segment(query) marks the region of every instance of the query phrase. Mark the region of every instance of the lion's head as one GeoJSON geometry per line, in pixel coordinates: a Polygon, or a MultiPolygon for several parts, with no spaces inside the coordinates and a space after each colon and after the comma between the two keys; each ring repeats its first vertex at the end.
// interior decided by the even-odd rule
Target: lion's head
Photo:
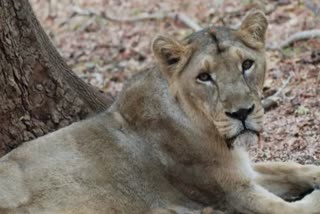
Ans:
{"type": "Polygon", "coordinates": [[[265,41],[265,34],[267,27],[267,20],[263,13],[259,11],[253,11],[246,16],[238,29],[233,29],[222,27],[214,27],[208,28],[193,34],[182,41],[178,41],[170,37],[162,36],[155,37],[152,47],[153,51],[160,65],[160,69],[168,80],[169,87],[172,94],[177,100],[187,114],[201,125],[206,123],[213,124],[215,129],[219,132],[220,136],[231,146],[235,139],[247,139],[251,136],[256,136],[262,129],[262,120],[264,111],[261,105],[260,98],[265,76],[266,64],[264,47],[265,41]]]}

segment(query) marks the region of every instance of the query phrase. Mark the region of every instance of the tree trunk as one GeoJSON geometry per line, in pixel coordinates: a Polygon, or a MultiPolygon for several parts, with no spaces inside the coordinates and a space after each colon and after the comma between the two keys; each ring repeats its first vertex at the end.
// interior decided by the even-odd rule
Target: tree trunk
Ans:
{"type": "Polygon", "coordinates": [[[68,125],[85,117],[90,113],[95,113],[103,110],[111,104],[112,99],[94,88],[88,85],[75,75],[67,65],[52,44],[37,20],[28,1],[29,0],[1,0],[0,3],[0,115],[0,157],[23,142],[36,138],[68,125]]]}

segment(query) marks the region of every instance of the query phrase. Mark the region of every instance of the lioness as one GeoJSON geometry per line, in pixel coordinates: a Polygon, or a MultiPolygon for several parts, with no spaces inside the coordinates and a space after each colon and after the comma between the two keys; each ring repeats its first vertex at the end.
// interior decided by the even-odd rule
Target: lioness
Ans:
{"type": "Polygon", "coordinates": [[[320,183],[320,169],[315,166],[304,166],[293,163],[250,163],[246,150],[248,143],[257,143],[259,134],[262,130],[263,109],[260,102],[260,95],[264,81],[266,66],[264,46],[267,21],[262,12],[254,11],[246,16],[238,29],[219,27],[211,27],[195,33],[182,41],[178,41],[171,37],[159,36],[154,39],[151,47],[158,62],[151,68],[135,76],[127,85],[112,106],[104,113],[24,144],[1,159],[0,166],[0,214],[27,213],[33,214],[62,213],[91,213],[95,214],[124,213],[198,213],[208,205],[229,213],[235,212],[263,214],[313,214],[320,213],[320,191],[315,190],[301,200],[292,203],[282,200],[316,188],[320,183]]]}

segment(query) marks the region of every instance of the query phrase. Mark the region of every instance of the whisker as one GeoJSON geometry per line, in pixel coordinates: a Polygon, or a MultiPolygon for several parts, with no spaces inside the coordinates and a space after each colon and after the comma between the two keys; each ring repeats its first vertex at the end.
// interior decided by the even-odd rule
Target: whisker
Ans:
{"type": "Polygon", "coordinates": [[[233,124],[229,122],[230,123],[216,123],[215,121],[215,125],[218,127],[222,127],[221,128],[230,126],[233,124]]]}
{"type": "Polygon", "coordinates": [[[264,114],[264,112],[263,108],[261,108],[255,112],[253,113],[256,114],[262,114],[260,113],[264,114]]]}
{"type": "Polygon", "coordinates": [[[259,119],[263,118],[264,115],[254,115],[249,117],[251,119],[259,119]]]}

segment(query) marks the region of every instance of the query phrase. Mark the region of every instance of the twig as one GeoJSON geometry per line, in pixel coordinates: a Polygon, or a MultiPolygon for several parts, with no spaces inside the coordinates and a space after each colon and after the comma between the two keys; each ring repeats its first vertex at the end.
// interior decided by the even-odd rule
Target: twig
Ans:
{"type": "Polygon", "coordinates": [[[320,37],[320,30],[306,30],[308,31],[304,31],[298,32],[290,36],[283,42],[278,45],[270,45],[266,48],[277,50],[280,50],[289,46],[293,43],[298,41],[310,39],[318,37],[320,37]]]}
{"type": "Polygon", "coordinates": [[[192,19],[190,17],[183,13],[176,13],[175,17],[187,26],[195,31],[203,30],[202,29],[202,27],[192,19]]]}
{"type": "Polygon", "coordinates": [[[52,14],[52,0],[48,0],[48,16],[49,18],[52,14]]]}
{"type": "Polygon", "coordinates": [[[294,75],[290,74],[287,79],[283,82],[282,86],[279,88],[277,92],[267,98],[273,99],[277,98],[288,85],[293,76],[294,75]]]}
{"type": "Polygon", "coordinates": [[[309,31],[304,31],[296,33],[292,35],[286,40],[281,44],[280,43],[280,48],[284,48],[289,46],[293,43],[297,41],[311,39],[316,37],[320,37],[320,30],[307,30],[309,31]]]}
{"type": "Polygon", "coordinates": [[[320,4],[318,4],[311,0],[305,0],[304,3],[305,7],[309,9],[311,11],[312,11],[315,16],[319,16],[320,14],[320,4]]]}
{"type": "Polygon", "coordinates": [[[102,12],[102,17],[110,21],[117,22],[126,23],[130,23],[142,21],[153,20],[161,20],[166,18],[170,15],[164,13],[158,12],[159,13],[149,14],[142,14],[138,16],[134,17],[124,17],[122,18],[114,17],[110,15],[106,14],[106,12],[102,12]]]}
{"type": "Polygon", "coordinates": [[[125,17],[121,18],[112,16],[103,11],[101,14],[89,9],[85,9],[75,6],[74,6],[70,8],[73,12],[72,17],[76,16],[74,15],[91,16],[98,16],[107,20],[115,22],[128,23],[151,20],[160,20],[168,18],[178,20],[180,21],[190,28],[195,31],[198,31],[202,29],[202,27],[192,19],[184,13],[172,12],[164,13],[166,12],[160,12],[152,14],[143,14],[139,16],[135,17],[125,17]]]}
{"type": "Polygon", "coordinates": [[[262,106],[264,107],[265,111],[269,111],[270,110],[278,105],[277,101],[279,98],[279,96],[288,85],[293,75],[290,74],[288,78],[284,81],[282,85],[277,91],[277,92],[270,96],[263,99],[262,102],[262,106]]]}

